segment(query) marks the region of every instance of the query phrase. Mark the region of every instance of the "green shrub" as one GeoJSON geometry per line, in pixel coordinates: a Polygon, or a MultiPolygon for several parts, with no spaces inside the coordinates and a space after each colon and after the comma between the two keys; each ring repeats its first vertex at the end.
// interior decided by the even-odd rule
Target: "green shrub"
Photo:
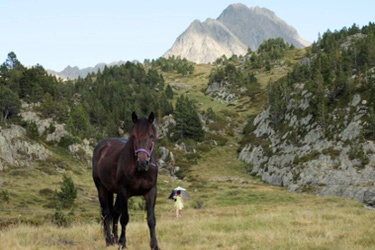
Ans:
{"type": "Polygon", "coordinates": [[[35,121],[27,121],[26,126],[26,132],[28,137],[35,140],[39,138],[40,135],[38,130],[37,123],[36,125],[35,121]]]}
{"type": "Polygon", "coordinates": [[[3,201],[6,201],[4,202],[9,203],[10,199],[10,195],[8,190],[4,189],[6,190],[2,190],[0,193],[1,196],[3,201]]]}
{"type": "Polygon", "coordinates": [[[49,127],[46,127],[46,131],[48,131],[48,133],[54,133],[56,130],[56,128],[54,124],[52,123],[50,123],[49,127]]]}
{"type": "Polygon", "coordinates": [[[55,195],[58,201],[62,208],[72,208],[74,204],[75,200],[77,196],[77,189],[71,177],[65,174],[64,174],[62,180],[63,178],[59,191],[55,191],[55,195]]]}
{"type": "Polygon", "coordinates": [[[78,137],[75,137],[70,135],[67,135],[63,136],[60,140],[58,145],[61,147],[66,148],[70,145],[75,144],[73,143],[78,143],[80,141],[78,137]]]}
{"type": "Polygon", "coordinates": [[[52,220],[57,226],[62,227],[66,227],[70,226],[73,220],[72,217],[73,214],[72,209],[69,213],[65,214],[61,206],[57,206],[54,214],[52,220]]]}

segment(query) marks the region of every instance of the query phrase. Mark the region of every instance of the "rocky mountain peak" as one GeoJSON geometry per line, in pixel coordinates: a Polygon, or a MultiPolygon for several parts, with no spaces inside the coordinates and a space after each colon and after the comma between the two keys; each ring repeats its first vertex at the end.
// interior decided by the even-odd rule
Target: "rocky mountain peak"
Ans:
{"type": "Polygon", "coordinates": [[[310,45],[310,43],[302,39],[294,28],[286,23],[281,19],[277,17],[275,13],[265,8],[255,7],[250,8],[243,4],[238,3],[230,5],[221,13],[217,19],[213,19],[209,18],[205,21],[194,20],[190,26],[178,37],[173,45],[163,56],[166,58],[173,55],[182,57],[197,63],[209,63],[214,61],[223,55],[229,57],[234,54],[240,55],[246,53],[248,48],[256,50],[263,41],[272,38],[282,37],[287,42],[294,45],[295,47],[300,48],[310,45]]]}

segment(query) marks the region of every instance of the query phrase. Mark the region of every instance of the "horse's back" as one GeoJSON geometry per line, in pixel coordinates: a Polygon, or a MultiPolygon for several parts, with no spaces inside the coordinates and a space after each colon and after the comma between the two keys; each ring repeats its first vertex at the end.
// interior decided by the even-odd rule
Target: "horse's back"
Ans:
{"type": "Polygon", "coordinates": [[[96,167],[98,162],[104,157],[109,157],[110,155],[119,154],[121,150],[125,145],[128,139],[124,138],[108,138],[99,142],[95,147],[93,153],[93,167],[96,167]]]}
{"type": "Polygon", "coordinates": [[[121,151],[124,147],[127,141],[125,138],[109,138],[105,139],[98,143],[94,149],[93,156],[93,177],[96,185],[100,184],[105,186],[109,190],[114,188],[115,184],[115,177],[117,170],[117,164],[121,151]]]}

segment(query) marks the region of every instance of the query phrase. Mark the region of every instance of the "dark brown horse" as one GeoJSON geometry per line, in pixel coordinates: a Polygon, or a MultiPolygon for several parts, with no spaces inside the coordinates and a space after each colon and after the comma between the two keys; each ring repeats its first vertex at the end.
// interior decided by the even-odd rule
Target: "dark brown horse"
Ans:
{"type": "Polygon", "coordinates": [[[103,219],[105,238],[107,246],[119,243],[122,248],[126,248],[126,226],[129,220],[128,207],[128,199],[133,196],[143,196],[146,202],[147,212],[147,218],[151,239],[150,243],[151,249],[159,249],[156,237],[155,230],[156,221],[154,211],[157,193],[157,178],[158,170],[155,156],[153,151],[156,143],[156,129],[153,123],[154,119],[154,115],[152,111],[148,118],[138,118],[134,111],[132,115],[133,126],[128,140],[124,139],[116,139],[112,138],[103,140],[95,147],[93,155],[93,177],[98,193],[103,219]],[[118,238],[118,220],[120,216],[121,230],[120,240],[118,238]],[[114,198],[114,194],[117,194],[115,204],[113,204],[114,198]],[[110,231],[112,221],[112,233],[110,231]]]}

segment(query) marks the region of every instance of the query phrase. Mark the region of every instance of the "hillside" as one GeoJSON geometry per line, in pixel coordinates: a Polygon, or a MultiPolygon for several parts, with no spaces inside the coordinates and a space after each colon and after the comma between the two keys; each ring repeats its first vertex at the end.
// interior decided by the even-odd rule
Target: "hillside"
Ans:
{"type": "MultiPolygon", "coordinates": [[[[249,175],[248,164],[238,159],[238,141],[242,138],[241,129],[248,115],[257,114],[266,106],[266,98],[261,98],[259,103],[246,110],[239,106],[249,103],[249,99],[237,104],[225,102],[203,94],[202,89],[206,89],[210,71],[210,65],[195,65],[194,75],[186,76],[170,72],[163,74],[166,82],[172,85],[177,94],[186,93],[199,104],[201,111],[211,106],[217,114],[223,113],[227,119],[226,126],[230,127],[225,145],[218,145],[208,152],[200,150],[197,159],[185,173],[185,180],[173,178],[162,169],[158,183],[158,198],[156,207],[158,240],[162,249],[173,250],[178,246],[182,249],[231,249],[268,249],[272,248],[287,249],[331,248],[350,249],[372,249],[375,245],[373,238],[373,211],[365,208],[358,202],[346,199],[330,197],[322,197],[309,193],[296,194],[280,187],[267,185],[260,180],[249,175]],[[188,190],[192,198],[186,202],[182,218],[175,219],[172,202],[166,198],[175,186],[183,186],[188,190]]],[[[46,160],[29,160],[37,164],[14,166],[8,166],[1,174],[1,196],[8,197],[8,202],[2,199],[0,211],[1,217],[0,240],[4,249],[104,249],[105,244],[101,229],[98,200],[96,190],[92,182],[90,162],[81,157],[86,154],[75,154],[68,149],[42,143],[54,155],[46,160]],[[70,226],[58,228],[53,221],[55,211],[53,192],[59,188],[63,173],[71,175],[78,189],[78,195],[70,226]]],[[[144,212],[137,207],[143,202],[137,198],[132,201],[133,206],[130,212],[130,222],[127,228],[128,249],[148,249],[148,231],[144,212]]],[[[271,74],[274,79],[279,79],[288,72],[288,67],[277,67],[273,74],[262,70],[258,75],[262,88],[266,89],[267,82],[271,74]]],[[[304,54],[305,50],[294,50],[288,52],[287,58],[292,61],[300,61],[304,54]]],[[[17,141],[36,143],[20,132],[17,141]]],[[[37,120],[30,110],[30,106],[23,106],[28,117],[37,120]]],[[[16,150],[20,153],[30,146],[25,146],[16,150]]],[[[107,247],[107,249],[116,249],[119,247],[107,247]]],[[[68,218],[69,211],[64,211],[68,218]]],[[[3,130],[2,135],[9,134],[3,130]]]]}
{"type": "MultiPolygon", "coordinates": [[[[247,165],[243,161],[239,161],[236,144],[239,138],[231,134],[226,145],[217,147],[206,153],[202,152],[197,162],[189,169],[185,180],[176,179],[164,173],[159,176],[158,197],[156,208],[158,240],[162,249],[173,250],[177,245],[182,249],[210,249],[214,247],[220,249],[268,249],[272,248],[289,249],[329,248],[352,249],[372,249],[375,245],[373,238],[373,211],[365,208],[357,201],[331,197],[322,197],[307,193],[298,194],[290,192],[282,188],[263,184],[260,180],[249,175],[247,165]],[[182,218],[177,220],[174,216],[171,200],[167,200],[170,191],[177,186],[186,187],[192,198],[186,202],[182,218]]],[[[55,155],[52,161],[40,161],[37,165],[25,167],[10,167],[1,173],[1,181],[2,197],[9,193],[9,202],[1,201],[1,221],[0,239],[5,249],[104,249],[105,245],[101,230],[97,194],[91,179],[91,168],[89,162],[72,157],[70,151],[48,146],[55,155]],[[62,173],[70,174],[77,186],[78,192],[72,225],[67,227],[58,227],[51,222],[55,211],[53,200],[53,191],[58,189],[61,179],[62,173]]],[[[204,107],[213,107],[216,112],[229,109],[225,114],[229,114],[241,124],[247,115],[259,113],[261,107],[238,113],[241,117],[236,116],[236,106],[207,97],[199,90],[206,88],[210,67],[206,65],[196,65],[195,73],[189,77],[168,73],[164,75],[167,82],[175,86],[175,91],[188,93],[204,107]],[[192,88],[179,88],[182,81],[192,88]]],[[[130,213],[131,218],[127,230],[129,249],[148,249],[148,232],[144,213],[135,207],[142,202],[138,198],[133,201],[134,206],[130,213]]],[[[304,51],[293,51],[289,57],[299,61],[304,51]]],[[[266,83],[269,76],[265,71],[259,74],[261,82],[266,83]]],[[[286,74],[286,68],[272,76],[281,76],[286,74]]]]}
{"type": "Polygon", "coordinates": [[[249,164],[252,174],[261,177],[263,181],[275,185],[286,186],[290,191],[299,192],[309,190],[321,195],[341,196],[355,199],[368,204],[374,204],[375,190],[373,183],[375,171],[374,116],[375,85],[373,55],[368,49],[375,47],[373,38],[374,26],[370,25],[360,29],[353,25],[350,29],[346,29],[333,33],[326,33],[320,41],[311,48],[312,54],[299,64],[284,78],[269,86],[268,95],[268,107],[258,115],[251,117],[245,132],[247,137],[245,145],[241,149],[240,158],[249,164]],[[357,49],[362,56],[358,61],[354,60],[357,49]]]}
{"type": "MultiPolygon", "coordinates": [[[[182,185],[194,189],[206,182],[220,183],[228,181],[238,183],[247,183],[255,181],[246,172],[246,164],[238,159],[238,143],[242,137],[242,131],[248,115],[260,113],[265,106],[265,92],[270,73],[265,70],[256,70],[259,83],[256,95],[238,97],[228,102],[206,92],[213,65],[195,64],[177,59],[157,62],[162,66],[147,64],[144,69],[141,65],[128,62],[123,65],[111,67],[94,76],[99,84],[94,84],[90,77],[75,82],[69,81],[62,82],[43,74],[38,74],[50,85],[42,85],[37,88],[55,89],[52,100],[50,95],[29,94],[24,96],[20,110],[21,117],[14,116],[11,121],[3,122],[0,138],[1,152],[0,163],[2,174],[1,181],[2,195],[7,198],[2,202],[3,225],[14,223],[20,220],[38,224],[49,220],[54,212],[56,204],[54,193],[58,188],[63,174],[67,173],[72,177],[78,188],[77,213],[82,220],[93,218],[98,210],[97,194],[91,179],[91,152],[97,141],[104,137],[118,137],[120,130],[129,130],[124,125],[120,126],[114,118],[124,115],[122,107],[139,110],[146,109],[145,113],[162,100],[155,94],[160,95],[160,91],[154,91],[150,94],[155,101],[151,101],[149,96],[138,96],[123,103],[122,96],[132,87],[144,89],[126,78],[119,84],[112,80],[119,77],[136,76],[142,82],[144,73],[145,84],[149,84],[149,79],[153,79],[151,90],[171,85],[174,93],[173,104],[180,95],[185,95],[194,101],[203,121],[206,138],[203,142],[197,143],[190,139],[174,142],[167,138],[174,120],[170,115],[163,116],[161,112],[158,116],[158,126],[160,133],[159,147],[157,151],[160,162],[160,190],[164,196],[183,179],[182,185]],[[161,68],[167,63],[178,65],[186,65],[182,69],[194,65],[194,71],[190,73],[178,73],[174,70],[165,71],[161,68]],[[39,98],[40,102],[36,104],[27,102],[39,98]],[[134,104],[145,99],[148,102],[143,102],[144,106],[134,104]],[[104,101],[99,105],[98,100],[112,100],[105,105],[104,101]],[[30,214],[28,210],[41,211],[30,214]],[[160,74],[152,70],[155,66],[160,74]],[[122,84],[128,80],[129,86],[122,84]],[[69,107],[70,114],[65,113],[69,107]],[[208,109],[212,109],[209,117],[208,109]]],[[[291,63],[301,60],[305,52],[301,50],[289,50],[287,56],[291,63]]],[[[278,79],[287,73],[289,66],[286,64],[272,73],[274,79],[278,79]]],[[[28,75],[43,68],[24,69],[20,65],[18,70],[23,71],[28,75]]],[[[26,88],[29,78],[21,80],[21,89],[26,88]]],[[[201,203],[200,195],[205,196],[205,191],[195,197],[194,202],[201,203]]],[[[12,57],[15,64],[19,63],[16,58],[12,57]]],[[[160,98],[167,100],[162,94],[160,98]]]]}

